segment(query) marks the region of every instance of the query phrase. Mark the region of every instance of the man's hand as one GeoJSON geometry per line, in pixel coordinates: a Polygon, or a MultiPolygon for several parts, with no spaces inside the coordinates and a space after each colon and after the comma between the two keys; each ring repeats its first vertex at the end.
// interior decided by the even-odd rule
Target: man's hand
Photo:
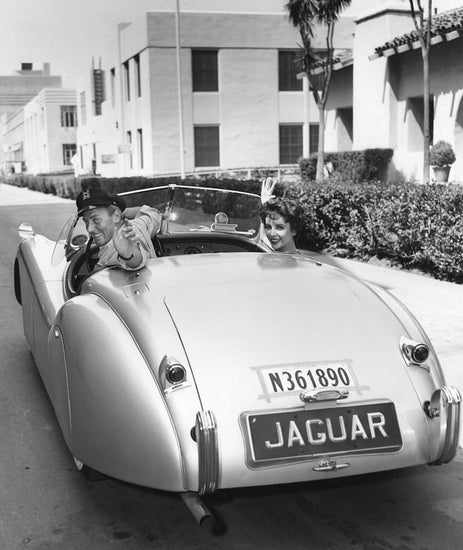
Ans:
{"type": "Polygon", "coordinates": [[[130,222],[125,218],[123,224],[118,228],[115,231],[112,238],[114,246],[119,256],[123,258],[132,258],[130,263],[137,266],[141,259],[141,253],[137,245],[137,241],[138,239],[135,230],[130,222]]]}
{"type": "Polygon", "coordinates": [[[261,194],[261,202],[263,205],[267,202],[272,198],[274,197],[273,192],[277,182],[277,180],[271,177],[268,177],[263,180],[262,179],[261,194]]]}

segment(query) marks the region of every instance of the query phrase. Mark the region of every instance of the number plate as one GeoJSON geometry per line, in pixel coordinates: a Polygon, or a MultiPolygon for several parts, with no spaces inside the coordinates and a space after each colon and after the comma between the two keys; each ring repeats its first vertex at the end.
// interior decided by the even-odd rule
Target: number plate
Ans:
{"type": "Polygon", "coordinates": [[[369,388],[360,386],[356,378],[349,360],[332,361],[261,366],[252,368],[257,372],[263,393],[260,397],[269,401],[273,398],[291,394],[299,394],[303,391],[317,389],[343,389],[350,388],[361,394],[361,391],[369,388]]]}
{"type": "Polygon", "coordinates": [[[245,413],[244,417],[251,445],[250,465],[259,466],[269,462],[290,460],[328,455],[356,454],[371,452],[378,453],[398,451],[403,445],[394,404],[389,401],[375,404],[347,406],[339,406],[331,408],[260,414],[245,413]]]}

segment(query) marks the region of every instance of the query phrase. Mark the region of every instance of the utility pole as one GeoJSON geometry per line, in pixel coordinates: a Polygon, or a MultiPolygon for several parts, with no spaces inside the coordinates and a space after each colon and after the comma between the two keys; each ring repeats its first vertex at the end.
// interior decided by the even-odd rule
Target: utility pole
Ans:
{"type": "Polygon", "coordinates": [[[185,169],[184,146],[184,136],[183,113],[182,81],[181,61],[180,16],[180,0],[176,0],[176,11],[175,15],[176,31],[176,48],[177,70],[177,86],[178,102],[179,124],[180,171],[182,180],[185,179],[185,169]]]}
{"type": "MultiPolygon", "coordinates": [[[[126,142],[125,127],[124,98],[123,69],[122,64],[121,41],[121,31],[129,25],[126,23],[119,23],[118,26],[118,60],[119,80],[119,84],[120,118],[120,130],[121,140],[120,142],[123,146],[126,142]]],[[[126,157],[127,153],[118,146],[118,154],[122,156],[122,175],[126,177],[126,157]]],[[[120,176],[120,170],[119,173],[120,176]]]]}

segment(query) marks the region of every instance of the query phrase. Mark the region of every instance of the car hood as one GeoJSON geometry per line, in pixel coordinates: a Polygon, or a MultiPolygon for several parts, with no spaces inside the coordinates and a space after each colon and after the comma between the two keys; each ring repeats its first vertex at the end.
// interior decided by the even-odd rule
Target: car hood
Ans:
{"type": "Polygon", "coordinates": [[[176,334],[192,370],[203,408],[220,409],[226,400],[235,411],[269,407],[301,405],[298,390],[279,392],[276,398],[263,382],[263,375],[276,366],[282,371],[287,364],[294,372],[294,365],[344,365],[351,373],[350,399],[381,399],[400,400],[410,392],[403,389],[411,384],[399,346],[400,338],[408,333],[399,318],[369,285],[342,270],[303,256],[257,253],[176,256],[152,260],[145,269],[132,274],[118,270],[103,270],[88,279],[81,294],[89,292],[102,296],[118,313],[130,329],[144,353],[153,365],[159,365],[159,356],[177,353],[172,336],[176,334]]]}
{"type": "Polygon", "coordinates": [[[404,386],[410,384],[398,343],[405,330],[398,318],[368,285],[338,269],[302,258],[265,255],[253,263],[248,263],[232,277],[217,273],[214,284],[200,285],[166,292],[164,301],[181,339],[195,378],[204,408],[221,409],[240,411],[279,406],[301,406],[299,395],[303,388],[285,386],[285,391],[275,395],[264,375],[275,368],[281,373],[287,365],[294,373],[294,366],[343,365],[351,372],[353,384],[349,391],[352,400],[377,399],[401,400],[404,386]]]}

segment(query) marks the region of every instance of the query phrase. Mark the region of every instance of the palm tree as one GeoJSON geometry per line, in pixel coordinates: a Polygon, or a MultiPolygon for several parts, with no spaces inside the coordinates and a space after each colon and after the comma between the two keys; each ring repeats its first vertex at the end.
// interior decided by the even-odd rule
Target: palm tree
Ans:
{"type": "Polygon", "coordinates": [[[423,183],[429,183],[430,161],[430,88],[429,63],[429,57],[432,16],[432,0],[428,0],[427,5],[427,19],[425,19],[425,13],[420,0],[409,0],[411,15],[421,46],[423,73],[423,138],[423,183]]]}
{"type": "Polygon", "coordinates": [[[351,0],[289,0],[285,6],[290,22],[298,29],[302,43],[300,47],[300,59],[303,70],[306,74],[309,82],[309,86],[320,114],[318,154],[316,176],[317,181],[323,180],[324,156],[325,120],[325,110],[329,92],[334,61],[334,48],[333,41],[335,24],[338,19],[340,12],[351,4],[351,0]],[[316,24],[326,26],[326,47],[321,50],[312,48],[313,31],[316,24]],[[316,64],[317,74],[313,72],[316,64]]]}

